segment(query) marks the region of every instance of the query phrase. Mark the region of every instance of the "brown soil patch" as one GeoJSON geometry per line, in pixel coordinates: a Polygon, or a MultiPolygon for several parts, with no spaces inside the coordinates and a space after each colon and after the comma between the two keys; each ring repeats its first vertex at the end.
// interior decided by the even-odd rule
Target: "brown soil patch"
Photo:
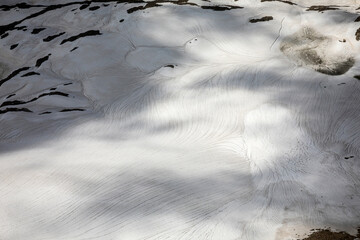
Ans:
{"type": "Polygon", "coordinates": [[[303,239],[304,240],[353,240],[360,237],[360,229],[359,227],[357,236],[354,236],[349,234],[345,232],[334,232],[328,229],[317,229],[316,232],[311,233],[308,237],[303,239]]]}
{"type": "Polygon", "coordinates": [[[360,27],[356,32],[355,34],[357,42],[358,41],[360,40],[360,27]]]}
{"type": "MultiPolygon", "coordinates": [[[[327,50],[330,42],[336,40],[319,33],[314,29],[306,27],[294,34],[285,38],[281,44],[280,49],[288,58],[296,63],[300,66],[304,66],[312,69],[318,72],[329,75],[341,75],[347,72],[355,63],[355,59],[350,55],[345,55],[347,47],[347,45],[344,46],[343,50],[336,53],[329,54],[327,50]]],[[[359,38],[360,36],[360,29],[359,31],[359,38]]]]}

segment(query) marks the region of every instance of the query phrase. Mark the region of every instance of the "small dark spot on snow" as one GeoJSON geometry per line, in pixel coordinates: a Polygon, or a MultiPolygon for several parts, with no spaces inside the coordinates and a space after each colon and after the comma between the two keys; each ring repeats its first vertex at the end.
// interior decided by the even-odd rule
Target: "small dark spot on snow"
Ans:
{"type": "Polygon", "coordinates": [[[16,95],[17,94],[11,94],[7,96],[6,99],[10,98],[16,95]]]}
{"type": "Polygon", "coordinates": [[[37,34],[46,29],[47,28],[34,28],[31,33],[32,34],[37,34]]]}
{"type": "Polygon", "coordinates": [[[38,115],[50,114],[52,112],[48,111],[46,111],[41,113],[38,115]]]}
{"type": "Polygon", "coordinates": [[[56,38],[65,34],[65,32],[61,32],[61,33],[49,36],[43,39],[44,42],[49,42],[56,38]]]}
{"type": "Polygon", "coordinates": [[[315,11],[322,12],[330,10],[337,10],[340,8],[336,8],[338,7],[333,5],[328,6],[320,5],[316,5],[318,6],[313,6],[309,7],[306,11],[315,11]]]}
{"type": "Polygon", "coordinates": [[[94,6],[89,8],[90,11],[94,11],[100,8],[100,6],[94,6]]]}
{"type": "Polygon", "coordinates": [[[52,54],[48,54],[48,55],[44,57],[37,60],[35,65],[36,67],[40,67],[42,64],[44,62],[48,60],[50,55],[52,54]]]}
{"type": "Polygon", "coordinates": [[[10,50],[11,50],[15,49],[18,45],[19,44],[14,44],[10,46],[10,50]]]}
{"type": "Polygon", "coordinates": [[[2,35],[1,34],[1,39],[5,38],[10,34],[6,33],[2,35]]]}
{"type": "Polygon", "coordinates": [[[21,76],[22,77],[26,77],[36,75],[41,75],[39,73],[35,72],[31,71],[33,72],[29,72],[21,76]]]}
{"type": "Polygon", "coordinates": [[[264,17],[263,17],[259,19],[250,19],[249,22],[252,23],[262,22],[269,21],[273,20],[273,17],[271,16],[266,16],[264,17]]]}

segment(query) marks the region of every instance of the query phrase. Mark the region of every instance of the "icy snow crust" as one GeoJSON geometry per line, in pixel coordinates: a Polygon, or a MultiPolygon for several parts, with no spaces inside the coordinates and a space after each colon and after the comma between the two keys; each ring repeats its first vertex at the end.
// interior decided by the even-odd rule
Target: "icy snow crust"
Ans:
{"type": "Polygon", "coordinates": [[[359,57],[360,39],[359,1],[259,1],[255,0],[227,1],[158,1],[154,2],[128,1],[33,1],[15,6],[16,1],[3,0],[0,9],[0,122],[0,240],[87,239],[218,239],[283,240],[304,237],[310,229],[328,227],[354,234],[360,222],[360,80],[359,57]]]}

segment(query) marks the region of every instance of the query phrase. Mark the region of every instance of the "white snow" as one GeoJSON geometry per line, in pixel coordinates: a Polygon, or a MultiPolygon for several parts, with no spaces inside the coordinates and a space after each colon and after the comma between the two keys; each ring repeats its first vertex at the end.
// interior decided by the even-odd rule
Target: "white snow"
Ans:
{"type": "MultiPolygon", "coordinates": [[[[0,240],[117,239],[209,239],[288,240],[306,236],[312,229],[326,227],[355,234],[360,222],[360,81],[353,76],[360,75],[359,61],[360,41],[356,41],[355,32],[360,26],[355,20],[360,14],[358,0],[338,1],[324,0],[314,1],[296,0],[294,6],[280,1],[264,2],[257,0],[231,1],[190,1],[198,5],[166,3],[128,14],[126,10],[146,3],[94,3],[80,11],[81,4],[68,5],[27,20],[16,26],[26,26],[27,30],[12,30],[7,37],[0,39],[0,79],[4,79],[18,68],[30,67],[0,85],[0,105],[10,101],[30,101],[26,103],[0,106],[0,111],[10,108],[28,108],[31,112],[8,112],[0,114],[0,240]],[[352,58],[352,64],[344,74],[326,74],[316,71],[324,68],[332,70],[352,58]],[[90,30],[99,30],[101,35],[88,36],[61,44],[63,40],[90,30]],[[218,4],[244,7],[223,11],[215,11],[199,7],[218,4]],[[307,11],[311,5],[336,5],[339,10],[307,11]],[[274,20],[249,23],[249,19],[258,19],[271,15],[274,20]],[[36,68],[37,60],[50,54],[49,59],[36,68]],[[63,32],[64,34],[48,42],[42,39],[63,32]],[[315,54],[315,61],[304,58],[305,54],[315,54]],[[46,28],[37,34],[30,34],[34,28],[46,28]],[[51,92],[60,92],[67,95],[43,95],[51,92]],[[32,71],[41,74],[22,77],[32,71]],[[92,6],[101,6],[96,11],[89,11],[92,6]],[[20,45],[10,51],[12,44],[20,45]]],[[[40,8],[0,10],[0,25],[11,23],[44,9],[40,8]]],[[[66,4],[74,1],[34,0],[28,4],[66,4]]],[[[5,5],[13,5],[15,1],[1,1],[5,5]]]]}

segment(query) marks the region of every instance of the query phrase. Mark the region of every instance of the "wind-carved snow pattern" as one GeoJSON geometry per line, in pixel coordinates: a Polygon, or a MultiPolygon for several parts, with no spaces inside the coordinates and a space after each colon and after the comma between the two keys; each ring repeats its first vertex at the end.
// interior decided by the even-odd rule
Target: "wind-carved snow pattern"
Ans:
{"type": "MultiPolygon", "coordinates": [[[[0,7],[0,187],[0,240],[81,239],[123,240],[140,239],[203,239],[280,240],[303,239],[314,229],[329,228],[334,231],[346,231],[349,238],[355,238],[360,218],[360,123],[359,8],[356,0],[333,1],[319,0],[242,0],[110,1],[34,0],[23,2],[3,0],[0,7]]],[[[329,234],[326,229],[317,234],[329,234]]]]}

